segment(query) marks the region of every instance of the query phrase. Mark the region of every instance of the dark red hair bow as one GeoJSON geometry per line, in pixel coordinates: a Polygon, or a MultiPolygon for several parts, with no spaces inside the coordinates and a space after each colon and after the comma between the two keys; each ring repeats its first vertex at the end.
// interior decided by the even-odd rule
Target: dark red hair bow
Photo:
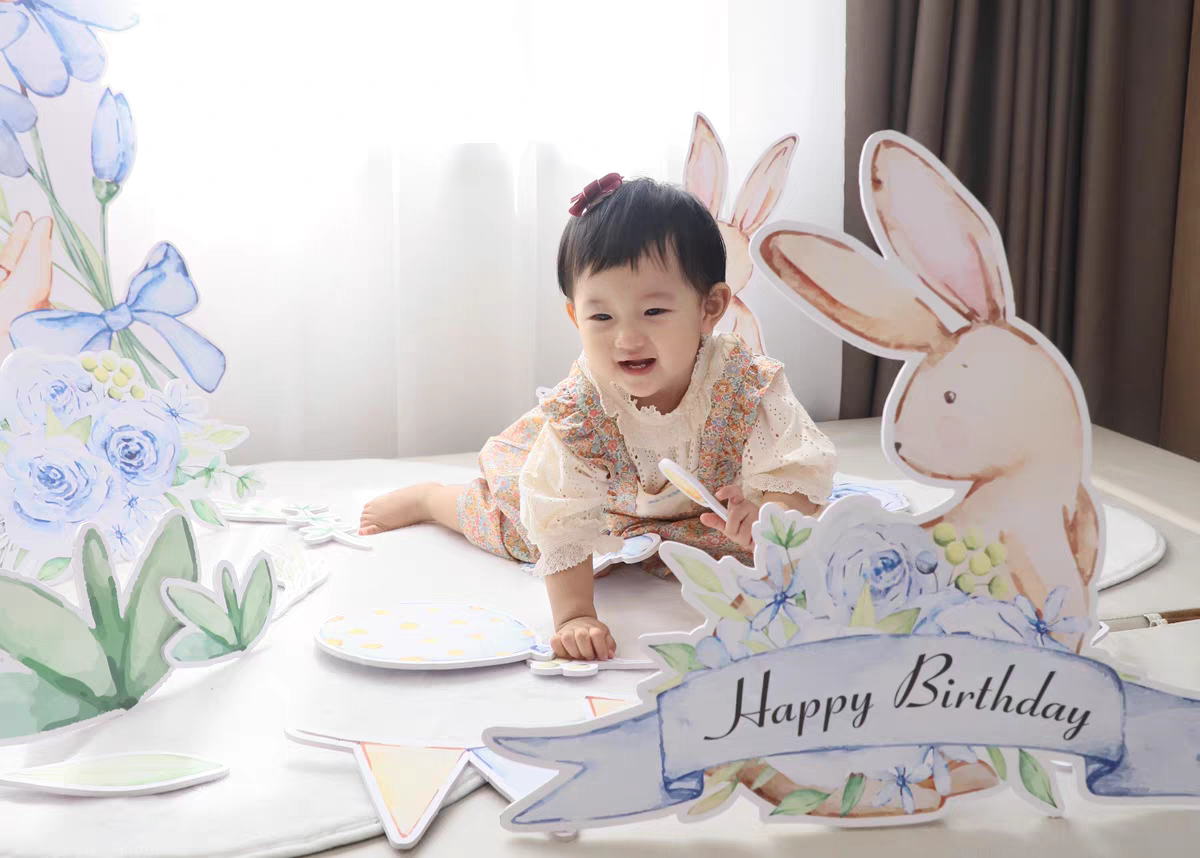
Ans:
{"type": "Polygon", "coordinates": [[[611,194],[622,184],[622,177],[614,171],[586,185],[582,191],[571,199],[571,205],[568,212],[573,216],[579,217],[590,207],[611,194]]]}

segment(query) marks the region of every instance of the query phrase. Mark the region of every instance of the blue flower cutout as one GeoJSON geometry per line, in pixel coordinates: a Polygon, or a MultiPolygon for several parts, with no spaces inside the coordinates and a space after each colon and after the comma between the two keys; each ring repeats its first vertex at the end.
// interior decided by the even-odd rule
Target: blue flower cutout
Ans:
{"type": "Polygon", "coordinates": [[[935,788],[940,795],[947,796],[952,792],[952,784],[948,765],[950,761],[973,763],[979,760],[978,754],[968,746],[950,745],[938,745],[936,746],[927,746],[925,762],[929,764],[931,768],[935,788]]]}
{"type": "Polygon", "coordinates": [[[725,619],[717,623],[715,635],[706,637],[695,646],[696,658],[709,669],[721,668],[748,656],[749,652],[744,645],[743,636],[746,629],[746,623],[725,619]]]}
{"type": "Polygon", "coordinates": [[[95,178],[119,185],[125,181],[132,167],[135,153],[135,131],[129,106],[124,94],[114,95],[110,89],[106,89],[95,114],[91,137],[91,157],[95,178]]]}
{"type": "Polygon", "coordinates": [[[782,564],[777,558],[773,565],[770,553],[767,559],[768,575],[766,580],[758,580],[739,575],[738,582],[743,592],[754,598],[766,600],[767,604],[752,618],[751,627],[757,632],[765,628],[774,620],[781,610],[795,623],[800,624],[809,616],[793,602],[797,595],[798,576],[793,576],[791,582],[785,585],[785,578],[782,564]]]}
{"type": "Polygon", "coordinates": [[[895,803],[898,798],[906,814],[915,813],[915,800],[911,787],[929,778],[932,773],[932,765],[926,762],[914,767],[900,765],[875,775],[884,785],[872,803],[876,808],[895,803]]]}
{"type": "Polygon", "coordinates": [[[6,14],[21,16],[26,22],[16,37],[3,48],[4,57],[17,78],[28,90],[43,96],[57,96],[66,92],[71,77],[84,81],[96,81],[102,76],[106,63],[106,53],[91,27],[114,31],[125,30],[137,24],[138,18],[126,0],[14,0],[16,9],[6,14]]]}
{"type": "Polygon", "coordinates": [[[1051,636],[1055,634],[1068,636],[1086,633],[1091,624],[1087,617],[1059,617],[1067,594],[1067,587],[1060,586],[1051,591],[1047,597],[1042,611],[1038,612],[1030,600],[1025,595],[1017,595],[1014,602],[1028,626],[1015,625],[1007,619],[1002,618],[1006,625],[1012,628],[1025,640],[1036,645],[1067,652],[1074,651],[1051,636]]]}
{"type": "MultiPolygon", "coordinates": [[[[36,109],[28,98],[7,87],[0,86],[0,173],[14,178],[22,176],[28,171],[29,166],[16,135],[20,132],[26,132],[33,128],[38,119],[36,109]]],[[[25,20],[17,13],[0,11],[0,45],[13,35],[13,22],[25,20]]]]}

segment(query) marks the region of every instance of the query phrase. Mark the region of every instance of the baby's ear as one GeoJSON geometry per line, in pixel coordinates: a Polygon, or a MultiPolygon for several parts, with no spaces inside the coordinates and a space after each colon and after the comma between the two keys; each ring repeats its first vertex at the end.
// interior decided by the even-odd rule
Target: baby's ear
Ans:
{"type": "Polygon", "coordinates": [[[572,323],[578,330],[579,325],[576,314],[576,310],[573,301],[569,300],[565,302],[566,312],[572,323]]]}

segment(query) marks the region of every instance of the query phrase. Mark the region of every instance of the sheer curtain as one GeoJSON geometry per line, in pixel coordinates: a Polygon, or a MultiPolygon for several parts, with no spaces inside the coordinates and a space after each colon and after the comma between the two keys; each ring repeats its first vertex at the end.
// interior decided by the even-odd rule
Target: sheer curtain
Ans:
{"type": "MultiPolygon", "coordinates": [[[[134,271],[152,242],[169,238],[183,251],[201,294],[201,307],[188,319],[226,351],[230,368],[211,410],[252,430],[239,453],[244,461],[432,454],[473,449],[533,404],[534,387],[561,379],[579,347],[554,283],[554,255],[570,195],[604,171],[680,180],[694,111],[703,109],[721,133],[730,156],[730,198],[763,148],[786,132],[801,134],[790,186],[775,214],[840,225],[845,4],[819,2],[493,2],[332,4],[305,0],[259,0],[230,7],[190,0],[145,3],[140,26],[108,36],[108,85],[128,96],[138,129],[138,161],[109,225],[115,271],[134,271]]],[[[754,282],[746,299],[767,321],[768,346],[788,364],[789,378],[818,418],[836,413],[838,344],[754,282]]]]}

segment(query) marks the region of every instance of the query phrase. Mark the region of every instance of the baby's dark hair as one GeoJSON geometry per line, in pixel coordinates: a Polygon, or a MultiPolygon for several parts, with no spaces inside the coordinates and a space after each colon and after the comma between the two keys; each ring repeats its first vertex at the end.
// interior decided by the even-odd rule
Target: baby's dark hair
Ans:
{"type": "Polygon", "coordinates": [[[574,284],[579,277],[626,265],[636,268],[640,260],[651,254],[664,263],[668,258],[668,249],[673,250],[685,279],[702,297],[707,295],[715,284],[725,280],[726,250],[717,223],[711,214],[697,198],[680,187],[646,178],[638,178],[625,182],[610,195],[588,208],[581,217],[572,217],[563,231],[558,252],[557,273],[560,290],[569,299],[573,299],[574,284]]]}

